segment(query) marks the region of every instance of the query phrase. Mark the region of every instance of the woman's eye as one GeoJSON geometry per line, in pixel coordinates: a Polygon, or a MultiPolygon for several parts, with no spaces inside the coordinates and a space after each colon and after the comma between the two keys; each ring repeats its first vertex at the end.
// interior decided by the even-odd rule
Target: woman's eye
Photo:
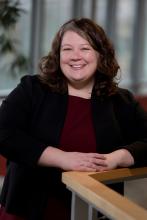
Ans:
{"type": "Polygon", "coordinates": [[[64,48],[61,50],[66,51],[68,51],[72,49],[70,48],[64,48]]]}
{"type": "Polygon", "coordinates": [[[82,50],[89,50],[91,49],[87,47],[83,47],[82,50]]]}

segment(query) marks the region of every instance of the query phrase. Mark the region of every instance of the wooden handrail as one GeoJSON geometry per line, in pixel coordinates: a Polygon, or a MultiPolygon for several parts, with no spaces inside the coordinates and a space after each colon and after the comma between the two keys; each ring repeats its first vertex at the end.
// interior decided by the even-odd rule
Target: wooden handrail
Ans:
{"type": "Polygon", "coordinates": [[[127,168],[118,169],[104,172],[91,173],[87,172],[79,172],[71,171],[62,173],[62,179],[63,183],[67,185],[68,188],[75,192],[86,201],[91,204],[97,209],[107,216],[113,219],[122,220],[147,220],[147,210],[146,210],[135,203],[131,201],[125,197],[114,191],[102,183],[118,181],[121,180],[122,181],[128,179],[136,179],[141,178],[147,176],[147,167],[142,168],[135,168],[131,169],[127,168]]]}
{"type": "Polygon", "coordinates": [[[128,168],[114,169],[114,170],[102,172],[100,174],[100,172],[89,174],[90,176],[98,181],[100,181],[104,183],[108,183],[119,182],[123,181],[136,179],[143,178],[147,177],[147,167],[142,167],[140,168],[132,168],[134,169],[128,168]]]}

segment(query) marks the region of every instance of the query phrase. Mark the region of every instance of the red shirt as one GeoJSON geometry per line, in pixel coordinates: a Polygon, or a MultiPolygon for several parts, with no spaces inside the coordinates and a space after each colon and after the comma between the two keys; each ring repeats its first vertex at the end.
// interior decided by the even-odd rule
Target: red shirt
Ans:
{"type": "MultiPolygon", "coordinates": [[[[70,152],[76,151],[79,152],[96,152],[96,142],[94,130],[92,120],[91,105],[91,101],[90,99],[86,99],[74,96],[69,96],[67,113],[65,121],[60,140],[60,149],[70,152]]],[[[44,220],[54,219],[55,220],[61,219],[64,220],[70,220],[70,212],[69,205],[65,204],[66,199],[66,195],[65,194],[64,198],[60,198],[60,200],[56,198],[49,198],[48,205],[49,203],[48,208],[46,212],[44,220]]],[[[16,216],[6,213],[3,207],[0,210],[0,220],[27,220],[27,219],[16,216]]]]}
{"type": "Polygon", "coordinates": [[[96,152],[96,143],[95,136],[92,119],[91,106],[91,101],[90,99],[86,99],[74,96],[69,96],[69,98],[67,114],[62,133],[60,143],[60,149],[70,152],[74,151],[81,152],[87,152],[85,153],[92,152],[96,152]]]}

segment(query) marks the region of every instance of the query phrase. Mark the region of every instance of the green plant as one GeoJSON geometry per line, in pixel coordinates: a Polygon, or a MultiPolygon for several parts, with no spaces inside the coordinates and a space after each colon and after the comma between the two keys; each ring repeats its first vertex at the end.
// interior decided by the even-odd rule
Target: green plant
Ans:
{"type": "Polygon", "coordinates": [[[26,13],[25,12],[20,6],[20,4],[19,0],[15,1],[9,0],[3,0],[5,1],[0,1],[0,57],[4,59],[5,56],[9,57],[11,59],[6,59],[10,63],[5,63],[5,65],[9,66],[9,70],[11,70],[11,73],[17,73],[22,71],[23,70],[27,70],[28,66],[28,60],[24,54],[18,50],[19,41],[18,40],[16,37],[12,37],[14,36],[14,32],[18,21],[22,13],[26,13]]]}

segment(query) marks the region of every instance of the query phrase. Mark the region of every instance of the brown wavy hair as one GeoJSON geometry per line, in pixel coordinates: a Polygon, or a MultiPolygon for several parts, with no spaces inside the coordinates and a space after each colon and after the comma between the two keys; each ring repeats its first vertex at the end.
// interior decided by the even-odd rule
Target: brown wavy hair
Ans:
{"type": "Polygon", "coordinates": [[[82,18],[78,19],[74,19],[70,20],[61,26],[60,30],[57,33],[53,40],[51,50],[48,55],[43,57],[39,65],[40,71],[39,77],[42,82],[48,85],[51,91],[62,93],[67,93],[67,81],[62,72],[60,66],[60,51],[61,43],[63,36],[66,31],[73,31],[77,33],[82,37],[87,40],[90,44],[99,54],[99,58],[97,70],[95,74],[95,82],[94,89],[98,97],[99,96],[109,96],[115,93],[118,87],[116,80],[116,77],[119,67],[118,63],[115,57],[115,51],[112,44],[106,35],[106,34],[102,27],[97,24],[93,21],[87,18],[82,18]]]}

